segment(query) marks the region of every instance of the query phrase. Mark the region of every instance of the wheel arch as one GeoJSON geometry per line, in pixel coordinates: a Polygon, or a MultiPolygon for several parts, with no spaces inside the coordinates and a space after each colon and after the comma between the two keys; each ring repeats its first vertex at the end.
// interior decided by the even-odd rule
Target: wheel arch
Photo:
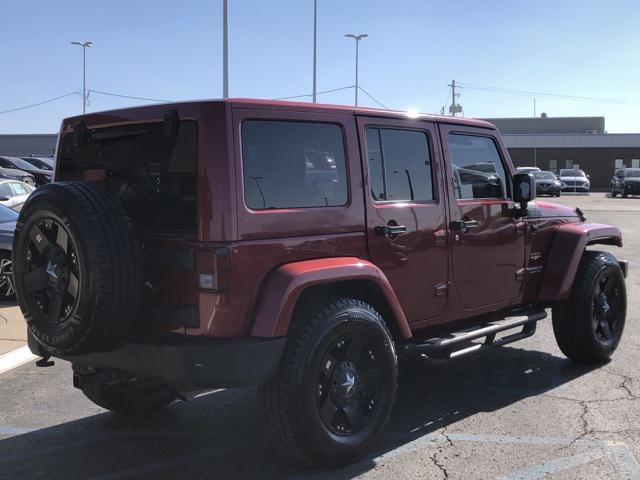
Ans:
{"type": "Polygon", "coordinates": [[[598,244],[622,247],[622,234],[618,227],[602,224],[582,223],[578,224],[565,224],[558,227],[553,237],[540,289],[537,298],[542,301],[554,301],[568,299],[582,256],[588,246],[598,244]]]}
{"type": "Polygon", "coordinates": [[[360,299],[370,304],[380,312],[395,339],[406,340],[412,337],[410,328],[397,298],[387,278],[380,269],[368,261],[353,257],[339,257],[296,262],[284,265],[273,271],[267,279],[259,297],[254,316],[255,320],[250,335],[258,337],[277,337],[286,335],[295,310],[304,302],[323,297],[340,296],[360,299]]]}

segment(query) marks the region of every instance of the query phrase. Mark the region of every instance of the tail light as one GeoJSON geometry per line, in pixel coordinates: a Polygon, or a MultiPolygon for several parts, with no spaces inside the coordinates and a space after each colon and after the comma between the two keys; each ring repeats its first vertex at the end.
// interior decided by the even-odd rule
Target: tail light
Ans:
{"type": "Polygon", "coordinates": [[[213,292],[222,292],[226,291],[229,285],[230,270],[229,265],[229,251],[225,248],[221,248],[214,251],[205,251],[197,252],[196,257],[196,262],[198,277],[198,285],[200,289],[213,292]]]}

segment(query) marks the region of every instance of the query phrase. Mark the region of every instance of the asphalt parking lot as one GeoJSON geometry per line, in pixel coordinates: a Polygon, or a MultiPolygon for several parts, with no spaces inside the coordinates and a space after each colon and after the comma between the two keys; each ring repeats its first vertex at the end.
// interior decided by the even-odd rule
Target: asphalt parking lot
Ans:
{"type": "Polygon", "coordinates": [[[330,472],[310,470],[291,463],[272,443],[255,390],[218,390],[190,401],[173,404],[162,414],[146,419],[121,419],[88,402],[71,384],[71,369],[67,363],[58,361],[54,367],[41,369],[30,363],[0,375],[0,478],[226,478],[319,478],[536,479],[640,479],[640,366],[637,356],[640,347],[639,302],[640,271],[640,198],[611,199],[602,194],[567,196],[551,200],[581,208],[589,221],[616,224],[623,230],[625,247],[609,249],[630,262],[628,285],[629,300],[626,333],[611,363],[594,367],[579,367],[568,362],[557,348],[549,320],[540,323],[536,336],[481,356],[462,358],[442,366],[413,363],[402,370],[397,404],[381,444],[370,457],[351,467],[330,472]]]}

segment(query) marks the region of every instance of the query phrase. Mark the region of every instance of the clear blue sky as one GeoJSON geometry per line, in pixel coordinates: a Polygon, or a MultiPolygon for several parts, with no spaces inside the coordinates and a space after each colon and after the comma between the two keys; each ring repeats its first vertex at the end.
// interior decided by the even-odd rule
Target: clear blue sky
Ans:
{"type": "MultiPolygon", "coordinates": [[[[537,97],[537,110],[553,116],[604,115],[609,132],[640,132],[640,4],[635,0],[590,1],[586,0],[491,1],[363,0],[318,0],[318,90],[330,89],[354,84],[354,42],[342,36],[348,32],[370,34],[361,44],[360,85],[390,108],[438,112],[445,102],[452,77],[462,83],[581,96],[637,100],[636,105],[583,102],[537,97]]],[[[96,47],[88,50],[87,75],[89,88],[128,95],[175,100],[221,97],[221,0],[113,0],[96,2],[69,0],[2,1],[2,39],[0,43],[0,112],[81,89],[81,48],[69,46],[69,41],[95,41],[96,47]]],[[[275,98],[311,92],[312,0],[230,0],[230,94],[239,97],[275,98]]],[[[57,131],[61,118],[81,112],[81,97],[73,96],[36,108],[0,115],[0,133],[45,133],[57,131]]],[[[463,89],[459,100],[469,117],[525,116],[533,114],[533,98],[463,89]]],[[[145,103],[97,95],[90,96],[89,112],[145,103]]],[[[325,103],[353,103],[352,90],[319,96],[325,103]]],[[[376,105],[361,94],[361,104],[376,105]]]]}

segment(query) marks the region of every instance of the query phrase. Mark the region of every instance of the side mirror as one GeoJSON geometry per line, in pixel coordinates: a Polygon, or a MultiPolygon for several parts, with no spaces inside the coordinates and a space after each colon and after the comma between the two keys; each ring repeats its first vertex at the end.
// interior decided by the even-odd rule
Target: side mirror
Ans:
{"type": "Polygon", "coordinates": [[[536,198],[536,185],[535,178],[532,174],[526,173],[518,173],[513,176],[513,200],[517,203],[519,203],[522,211],[526,211],[528,203],[536,198]]]}
{"type": "Polygon", "coordinates": [[[0,196],[0,202],[5,201],[11,200],[10,199],[10,198],[5,196],[0,196]]]}

